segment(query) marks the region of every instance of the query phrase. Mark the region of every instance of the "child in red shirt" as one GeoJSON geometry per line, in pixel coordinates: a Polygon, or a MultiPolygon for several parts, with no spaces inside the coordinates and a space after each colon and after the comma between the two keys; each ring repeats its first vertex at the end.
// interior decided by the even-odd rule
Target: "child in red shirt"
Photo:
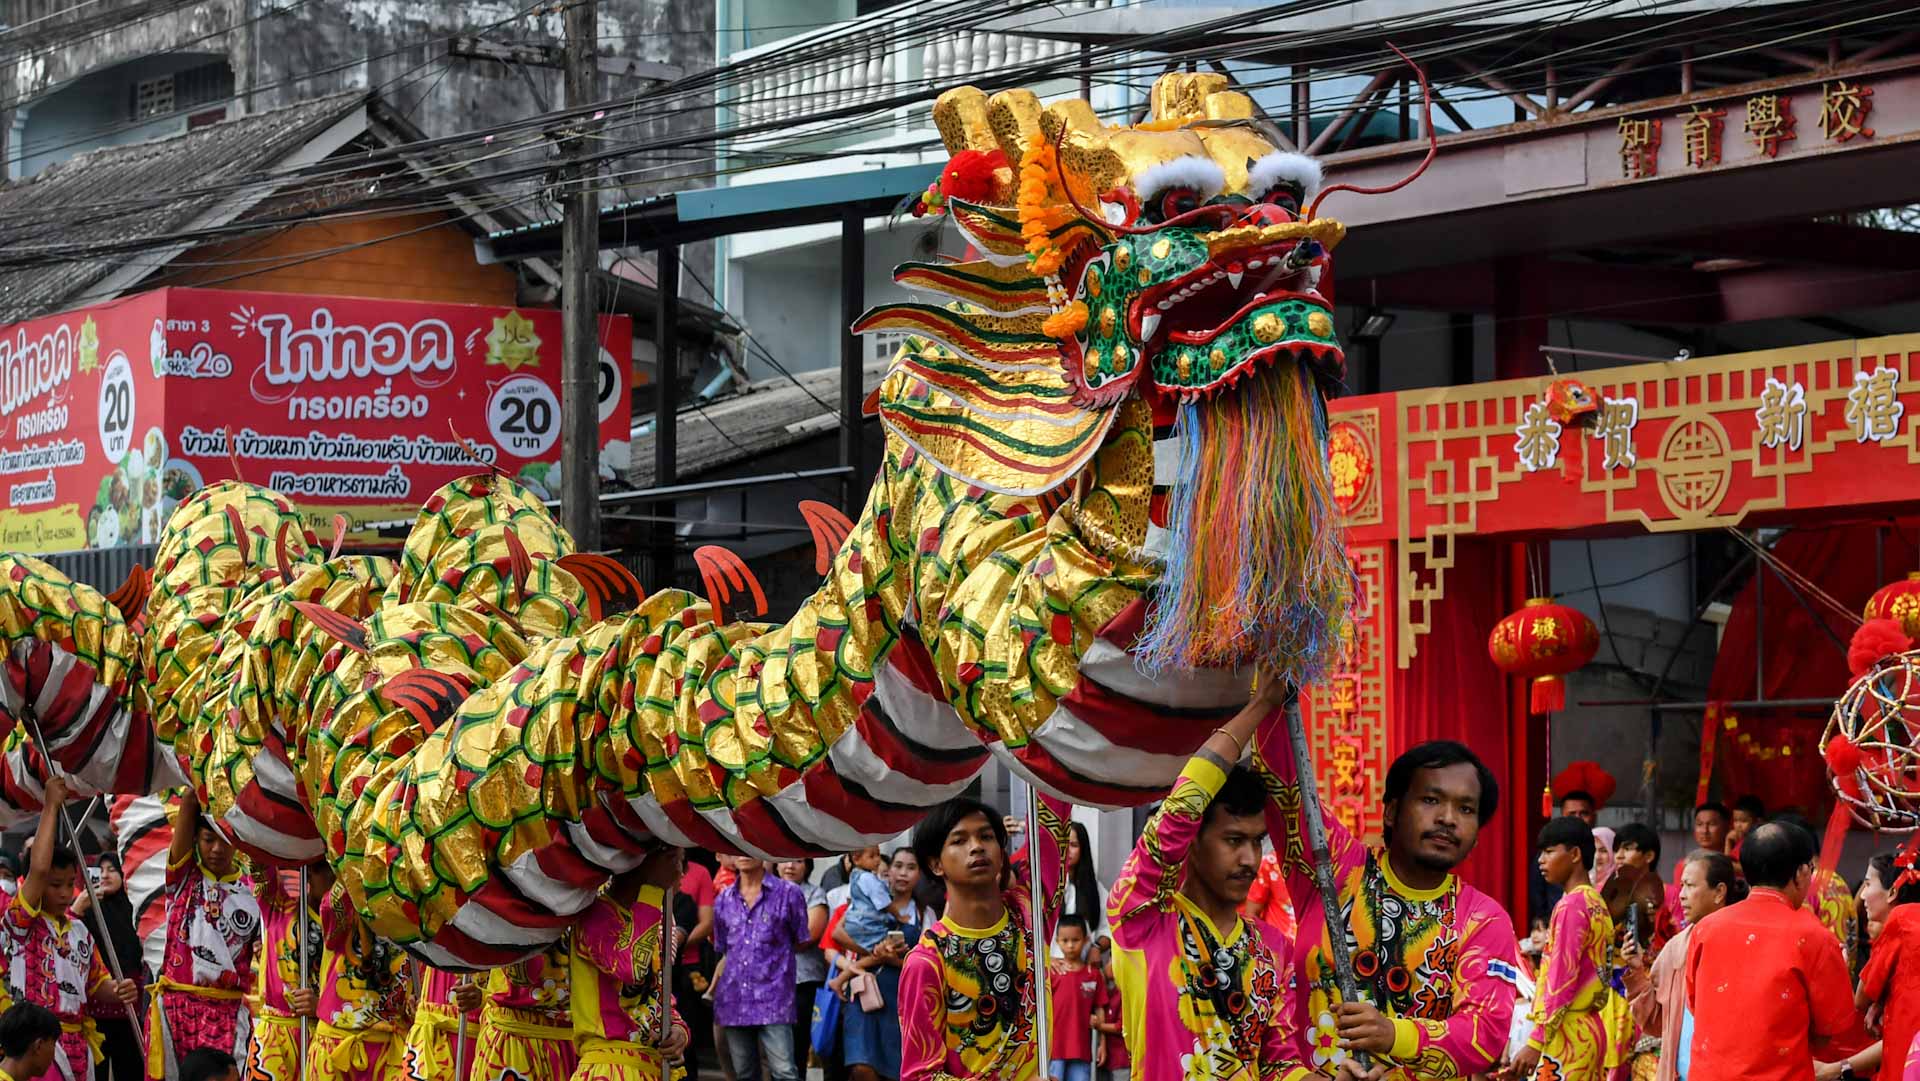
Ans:
{"type": "Polygon", "coordinates": [[[1104,974],[1083,962],[1088,933],[1086,923],[1081,917],[1069,914],[1061,916],[1055,935],[1055,943],[1066,960],[1054,962],[1049,972],[1049,995],[1052,1008],[1050,1075],[1055,1081],[1092,1081],[1093,1045],[1092,1029],[1105,1012],[1107,996],[1104,974]]]}

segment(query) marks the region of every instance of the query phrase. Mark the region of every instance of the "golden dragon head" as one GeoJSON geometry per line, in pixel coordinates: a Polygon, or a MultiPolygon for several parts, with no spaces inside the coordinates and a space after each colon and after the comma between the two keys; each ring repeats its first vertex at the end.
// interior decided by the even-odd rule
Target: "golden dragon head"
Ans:
{"type": "Polygon", "coordinates": [[[1167,478],[1166,550],[1141,653],[1147,668],[1235,665],[1258,659],[1293,677],[1312,677],[1330,654],[1352,588],[1325,466],[1325,394],[1344,369],[1333,321],[1330,253],[1346,232],[1339,222],[1312,214],[1322,175],[1315,160],[1291,151],[1222,75],[1171,73],[1154,84],[1148,120],[1109,128],[1083,99],[1042,104],[1030,90],[949,89],[932,110],[952,161],[925,204],[948,213],[978,256],[959,262],[914,262],[896,268],[896,281],[942,302],[894,304],[867,313],[855,329],[909,331],[878,410],[887,428],[953,475],[993,491],[1025,497],[1058,489],[1088,462],[1128,400],[1142,398],[1179,446],[1179,476],[1167,478]]]}

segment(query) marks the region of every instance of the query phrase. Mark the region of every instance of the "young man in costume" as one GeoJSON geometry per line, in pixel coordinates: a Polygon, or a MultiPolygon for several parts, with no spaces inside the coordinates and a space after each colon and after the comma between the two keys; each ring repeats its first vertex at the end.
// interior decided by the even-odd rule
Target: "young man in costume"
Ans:
{"type": "Polygon", "coordinates": [[[1268,724],[1257,732],[1255,764],[1266,782],[1271,801],[1269,827],[1297,908],[1295,1014],[1304,1054],[1316,1069],[1360,1075],[1354,1052],[1365,1052],[1396,1081],[1425,1081],[1483,1073],[1498,1060],[1505,1046],[1516,998],[1512,976],[1517,947],[1511,919],[1496,902],[1453,874],[1498,806],[1496,778],[1466,746],[1450,741],[1434,741],[1411,748],[1391,764],[1384,783],[1384,847],[1363,846],[1331,815],[1326,822],[1335,881],[1357,947],[1353,961],[1363,1002],[1340,1002],[1328,945],[1328,930],[1302,828],[1300,791],[1284,724],[1268,724]]]}
{"type": "MultiPolygon", "coordinates": [[[[946,914],[927,929],[902,964],[899,990],[902,1036],[901,1081],[1035,1081],[1040,1054],[1034,1020],[1036,978],[1026,869],[1008,857],[1008,825],[999,814],[980,802],[962,797],[938,807],[914,831],[913,847],[924,873],[939,877],[947,888],[946,914]]],[[[1040,861],[1042,958],[1063,903],[1069,810],[1063,802],[1042,795],[1039,831],[1022,856],[1040,861]]]]}
{"type": "Polygon", "coordinates": [[[1216,1081],[1304,1077],[1285,993],[1290,976],[1291,945],[1266,921],[1243,919],[1237,911],[1255,880],[1267,827],[1265,790],[1258,775],[1236,764],[1264,718],[1279,713],[1288,685],[1271,680],[1252,702],[1212,735],[1183,770],[1171,793],[1151,818],[1108,896],[1115,976],[1121,991],[1126,1042],[1141,1077],[1216,1081]]]}
{"type": "Polygon", "coordinates": [[[405,1037],[411,1028],[413,1008],[407,956],[396,945],[374,935],[349,902],[343,889],[336,885],[328,895],[321,911],[325,948],[321,956],[317,1023],[308,1050],[306,1081],[404,1081],[405,1037]]]}
{"type": "Polygon", "coordinates": [[[1609,986],[1615,932],[1604,901],[1591,884],[1590,869],[1596,851],[1592,829],[1580,819],[1563,817],[1549,821],[1539,833],[1539,866],[1544,878],[1564,892],[1552,916],[1530,1018],[1532,1031],[1526,1046],[1516,1053],[1505,1075],[1515,1081],[1603,1081],[1631,1052],[1632,1018],[1626,1001],[1609,986]]]}
{"type": "Polygon", "coordinates": [[[485,1002],[469,1081],[569,1081],[579,1062],[573,1039],[570,982],[572,936],[566,934],[542,954],[493,971],[487,978],[485,1002]]]}
{"type": "Polygon", "coordinates": [[[413,1026],[407,1034],[405,1081],[467,1081],[473,1065],[484,997],[478,978],[428,967],[421,983],[420,998],[415,1007],[413,1026]],[[460,1024],[463,1013],[467,1024],[464,1054],[460,1048],[460,1024]]]}
{"type": "Polygon", "coordinates": [[[650,854],[637,868],[615,878],[575,925],[571,975],[573,1020],[579,1057],[573,1081],[652,1081],[663,1078],[663,1067],[686,1052],[690,1031],[672,1006],[670,994],[664,996],[662,958],[675,937],[669,919],[664,918],[665,891],[680,879],[682,852],[664,847],[650,854]],[[668,1038],[661,1042],[663,1014],[669,1019],[668,1038]]]}
{"type": "Polygon", "coordinates": [[[263,918],[250,882],[240,872],[233,847],[215,825],[203,817],[196,794],[190,785],[184,789],[174,819],[167,864],[165,892],[167,919],[166,945],[150,1014],[148,1076],[151,1081],[178,1081],[180,1057],[191,1049],[208,1048],[227,1052],[243,1060],[249,1051],[251,1020],[244,998],[254,991],[253,957],[263,918]]]}
{"type": "MultiPolygon", "coordinates": [[[[300,903],[279,872],[267,870],[256,884],[256,895],[264,918],[256,969],[260,999],[246,1060],[248,1077],[258,1081],[297,1081],[300,1077],[300,1019],[316,1017],[318,996],[312,987],[301,984],[300,903]]],[[[307,916],[309,982],[319,972],[325,943],[319,908],[333,885],[332,868],[323,861],[313,866],[308,873],[307,916]]]]}
{"type": "Polygon", "coordinates": [[[1685,991],[1694,1015],[1694,1033],[1690,1050],[1689,1081],[1801,1081],[1814,1075],[1813,1039],[1843,1035],[1856,1020],[1850,978],[1838,942],[1804,906],[1815,869],[1816,846],[1812,834],[1794,825],[1775,821],[1756,827],[1742,843],[1742,867],[1752,888],[1748,898],[1703,918],[1690,935],[1686,961],[1685,991]]]}
{"type": "Polygon", "coordinates": [[[7,996],[15,1003],[31,1003],[51,1011],[60,1026],[59,1051],[40,1072],[14,1081],[88,1081],[96,1058],[92,1045],[97,1039],[90,1003],[97,996],[116,998],[129,1006],[138,1002],[138,987],[132,980],[111,981],[99,950],[84,922],[69,918],[81,869],[73,850],[60,842],[58,826],[67,791],[62,778],[52,777],[46,784],[43,809],[31,852],[28,871],[9,900],[0,927],[4,942],[7,996]]]}

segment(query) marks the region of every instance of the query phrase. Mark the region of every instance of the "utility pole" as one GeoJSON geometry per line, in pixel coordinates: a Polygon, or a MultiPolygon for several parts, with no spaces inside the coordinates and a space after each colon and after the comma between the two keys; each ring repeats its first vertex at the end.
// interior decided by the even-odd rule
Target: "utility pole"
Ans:
{"type": "MultiPolygon", "coordinates": [[[[601,548],[598,417],[599,322],[592,274],[598,267],[599,199],[592,168],[585,160],[589,149],[585,135],[591,121],[584,115],[573,117],[574,132],[564,176],[562,295],[563,327],[562,412],[562,521],[580,549],[589,551],[601,548]]],[[[597,0],[571,0],[565,11],[565,105],[570,110],[582,110],[598,100],[597,0]]]]}

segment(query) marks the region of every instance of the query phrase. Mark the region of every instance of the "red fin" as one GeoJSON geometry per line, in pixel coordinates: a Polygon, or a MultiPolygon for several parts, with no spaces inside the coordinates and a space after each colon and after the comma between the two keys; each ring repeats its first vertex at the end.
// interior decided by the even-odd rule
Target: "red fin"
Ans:
{"type": "Polygon", "coordinates": [[[615,614],[634,610],[645,597],[644,589],[628,568],[612,558],[594,553],[573,553],[558,559],[557,564],[575,577],[586,591],[589,617],[596,622],[615,614]]]}
{"type": "Polygon", "coordinates": [[[880,389],[876,387],[863,398],[861,409],[863,416],[870,417],[878,416],[880,411],[880,389]]]}
{"type": "Polygon", "coordinates": [[[226,516],[229,520],[235,544],[240,548],[241,556],[244,561],[251,562],[251,540],[245,527],[243,519],[238,508],[228,504],[225,508],[226,516]]]}
{"type": "Polygon", "coordinates": [[[694,558],[704,581],[713,619],[718,623],[733,622],[731,600],[741,592],[750,592],[754,603],[753,617],[762,617],[767,614],[768,604],[763,590],[757,579],[736,554],[721,546],[707,545],[696,549],[694,558]]]}
{"type": "Polygon", "coordinates": [[[363,654],[368,653],[366,628],[363,624],[331,608],[312,602],[297,601],[292,603],[292,607],[325,633],[353,651],[363,654]]]}
{"type": "Polygon", "coordinates": [[[338,557],[346,539],[348,521],[344,515],[336,513],[333,517],[334,532],[328,558],[332,560],[338,557]]]}
{"type": "Polygon", "coordinates": [[[276,539],[275,548],[276,564],[282,583],[290,583],[294,577],[288,549],[288,536],[291,529],[291,523],[283,520],[276,539]]]}
{"type": "Polygon", "coordinates": [[[472,689],[471,681],[462,676],[427,668],[412,668],[389,679],[380,687],[380,694],[388,704],[406,711],[422,728],[426,734],[431,734],[457,711],[472,689]]]}
{"type": "Polygon", "coordinates": [[[143,566],[137,564],[132,567],[126,580],[120,587],[108,595],[107,599],[130,623],[142,612],[151,587],[151,577],[143,566]]]}
{"type": "Polygon", "coordinates": [[[816,548],[816,574],[824,575],[830,571],[835,555],[851,533],[854,526],[844,513],[829,504],[814,500],[803,500],[797,505],[811,530],[816,548]]]}
{"type": "Polygon", "coordinates": [[[526,633],[518,618],[487,599],[480,597],[472,597],[471,602],[482,611],[494,618],[504,623],[516,633],[524,637],[526,633]]]}
{"type": "Polygon", "coordinates": [[[229,425],[223,429],[230,464],[234,474],[234,479],[244,483],[244,477],[240,466],[233,427],[229,425]]]}
{"type": "Polygon", "coordinates": [[[509,527],[505,530],[505,541],[509,550],[512,573],[517,594],[524,599],[526,588],[532,569],[532,561],[529,553],[513,528],[509,527]]]}

